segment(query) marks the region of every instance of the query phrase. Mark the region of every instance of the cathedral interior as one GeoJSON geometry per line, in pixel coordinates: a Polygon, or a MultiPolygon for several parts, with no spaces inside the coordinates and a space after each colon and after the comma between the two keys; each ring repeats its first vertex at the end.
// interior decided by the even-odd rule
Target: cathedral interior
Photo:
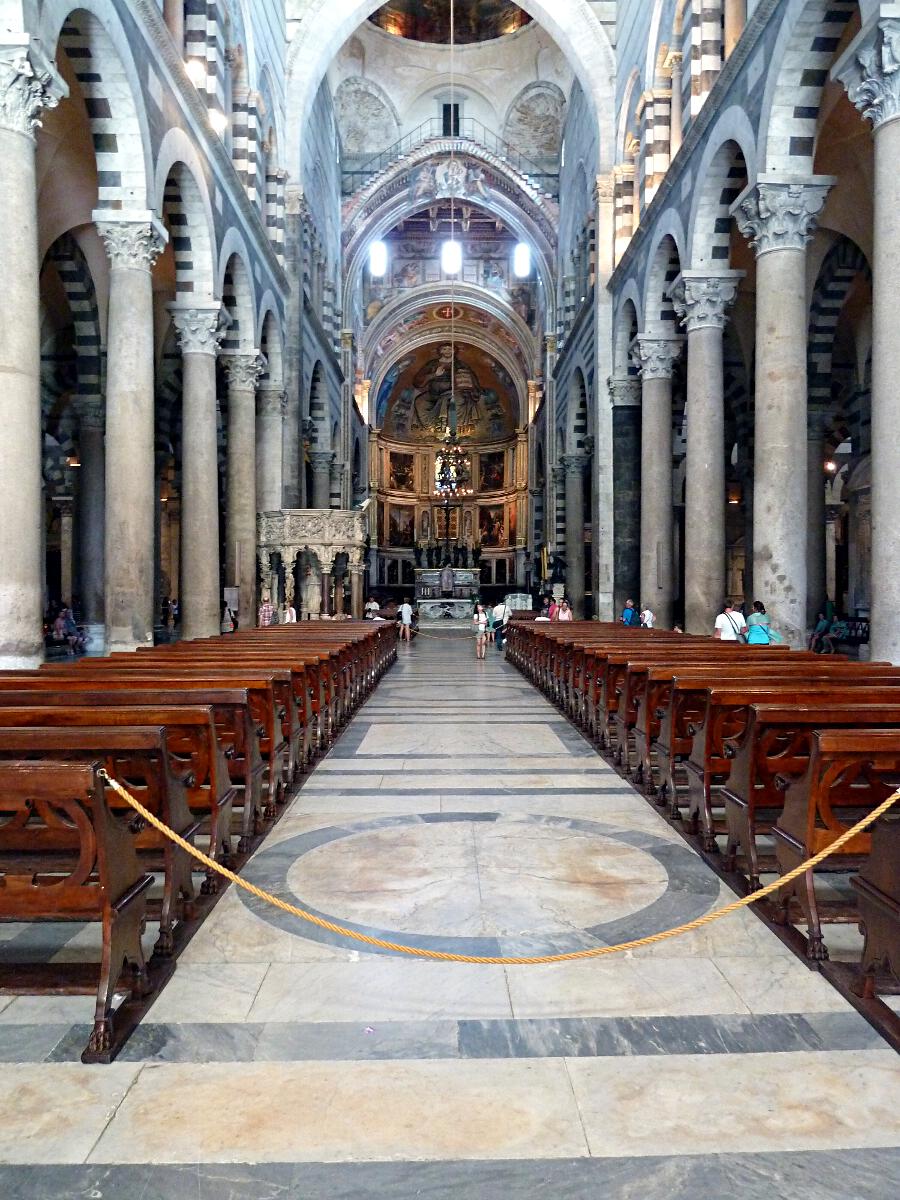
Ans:
{"type": "MultiPolygon", "coordinates": [[[[300,621],[361,617],[370,596],[390,615],[448,563],[465,574],[463,625],[476,599],[531,609],[565,593],[576,621],[617,622],[628,601],[653,612],[657,629],[709,636],[726,597],[746,612],[759,600],[787,647],[805,651],[822,615],[841,620],[849,662],[900,664],[900,335],[900,5],[876,0],[134,0],[0,0],[0,256],[10,308],[0,330],[3,436],[0,440],[0,674],[35,671],[58,651],[57,614],[70,611],[90,656],[115,656],[219,636],[227,619],[251,632],[265,604],[300,621]]],[[[883,1198],[900,1188],[897,1056],[837,992],[745,911],[732,929],[628,962],[506,968],[403,961],[291,931],[227,890],[148,1016],[153,1030],[105,1067],[78,1063],[86,1001],[0,992],[0,1194],[50,1200],[72,1197],[458,1197],[883,1198]]],[[[485,675],[427,636],[424,604],[415,642],[308,780],[253,862],[260,885],[288,886],[288,853],[331,856],[329,869],[305,868],[303,899],[315,910],[447,946],[483,944],[565,949],[605,921],[626,937],[629,914],[655,903],[671,925],[719,899],[719,882],[650,811],[629,809],[628,786],[490,645],[485,675]],[[579,878],[601,863],[604,903],[579,878]],[[562,874],[544,897],[548,853],[562,874]],[[504,846],[523,874],[504,880],[504,846]]],[[[78,956],[83,933],[47,936],[48,956],[78,956]]],[[[3,918],[0,951],[28,932],[3,918]]]]}

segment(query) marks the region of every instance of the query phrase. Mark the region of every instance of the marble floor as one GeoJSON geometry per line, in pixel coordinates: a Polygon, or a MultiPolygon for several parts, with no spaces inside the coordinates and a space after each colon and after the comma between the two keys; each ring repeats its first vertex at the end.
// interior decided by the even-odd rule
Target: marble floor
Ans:
{"type": "MultiPolygon", "coordinates": [[[[378,952],[303,924],[231,889],[181,956],[173,978],[115,1064],[87,1068],[78,1061],[92,1007],[89,998],[0,997],[0,1195],[6,1200],[275,1200],[587,1198],[618,1200],[879,1200],[900,1193],[900,1059],[822,977],[799,961],[748,911],[694,934],[608,959],[549,966],[455,965],[378,952]]],[[[689,920],[731,897],[699,857],[493,649],[478,663],[468,639],[450,630],[400,647],[400,657],[245,870],[250,880],[346,925],[413,945],[478,954],[538,954],[614,943],[689,920]]],[[[36,958],[85,956],[93,944],[93,929],[0,927],[0,946],[36,958]]]]}

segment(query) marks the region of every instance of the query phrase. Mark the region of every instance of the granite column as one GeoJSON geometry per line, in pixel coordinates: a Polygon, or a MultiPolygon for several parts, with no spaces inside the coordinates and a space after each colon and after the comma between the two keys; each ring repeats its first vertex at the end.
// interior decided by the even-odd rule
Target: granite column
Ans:
{"type": "Polygon", "coordinates": [[[764,182],[749,187],[736,201],[731,212],[757,254],[756,354],[753,582],[755,593],[766,606],[775,627],[794,648],[806,644],[807,568],[807,488],[806,471],[807,341],[808,323],[806,251],[833,180],[825,177],[777,179],[767,176],[764,182]]]}
{"type": "Polygon", "coordinates": [[[228,383],[228,416],[226,506],[226,581],[239,589],[239,618],[242,624],[247,625],[256,613],[256,519],[257,509],[256,486],[256,386],[265,365],[257,351],[222,355],[228,383]]]}
{"type": "Polygon", "coordinates": [[[702,271],[685,271],[675,280],[671,292],[674,306],[687,331],[687,450],[685,500],[685,627],[688,634],[710,632],[726,591],[725,479],[723,331],[728,307],[734,302],[742,272],[730,271],[713,274],[702,271]]]}
{"type": "Polygon", "coordinates": [[[30,668],[39,664],[43,656],[43,550],[44,506],[42,488],[42,449],[40,371],[39,261],[34,131],[43,108],[55,106],[68,89],[50,62],[41,55],[35,44],[22,34],[22,44],[9,41],[0,48],[0,206],[0,258],[4,272],[4,301],[8,315],[0,345],[0,369],[3,379],[3,435],[0,439],[0,493],[3,499],[3,520],[0,524],[0,669],[30,668]]]}

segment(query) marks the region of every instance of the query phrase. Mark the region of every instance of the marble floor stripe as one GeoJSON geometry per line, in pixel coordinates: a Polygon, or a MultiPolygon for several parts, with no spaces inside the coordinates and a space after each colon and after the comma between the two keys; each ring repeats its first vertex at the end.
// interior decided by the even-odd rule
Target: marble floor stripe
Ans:
{"type": "MultiPolygon", "coordinates": [[[[883,1044],[874,1029],[857,1014],[840,1012],[635,1018],[598,1018],[375,1021],[364,1026],[360,1021],[161,1022],[145,1021],[126,1046],[119,1061],[184,1063],[274,1061],[287,1062],[422,1059],[576,1058],[663,1055],[793,1053],[801,1051],[876,1049],[883,1044]]],[[[85,1025],[11,1025],[0,1027],[0,1062],[77,1062],[90,1029],[85,1025]]]]}
{"type": "Polygon", "coordinates": [[[453,1160],[423,1163],[258,1163],[172,1166],[0,1167],[0,1193],[8,1200],[67,1200],[108,1197],[124,1200],[307,1200],[462,1200],[584,1200],[588,1197],[609,1200],[883,1200],[900,1192],[900,1152],[891,1147],[860,1150],[707,1155],[664,1157],[472,1162],[453,1160]]]}

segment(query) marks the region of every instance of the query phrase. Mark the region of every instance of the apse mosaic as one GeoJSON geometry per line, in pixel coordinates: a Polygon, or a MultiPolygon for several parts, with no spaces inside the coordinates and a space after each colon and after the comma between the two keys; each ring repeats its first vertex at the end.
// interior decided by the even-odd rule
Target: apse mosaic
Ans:
{"type": "Polygon", "coordinates": [[[378,395],[377,416],[386,437],[429,444],[444,436],[448,428],[451,388],[455,385],[458,435],[462,438],[480,442],[496,441],[511,436],[514,430],[512,414],[515,398],[514,382],[503,365],[478,347],[457,345],[454,359],[453,347],[447,342],[422,347],[395,363],[387,373],[378,395]]]}

